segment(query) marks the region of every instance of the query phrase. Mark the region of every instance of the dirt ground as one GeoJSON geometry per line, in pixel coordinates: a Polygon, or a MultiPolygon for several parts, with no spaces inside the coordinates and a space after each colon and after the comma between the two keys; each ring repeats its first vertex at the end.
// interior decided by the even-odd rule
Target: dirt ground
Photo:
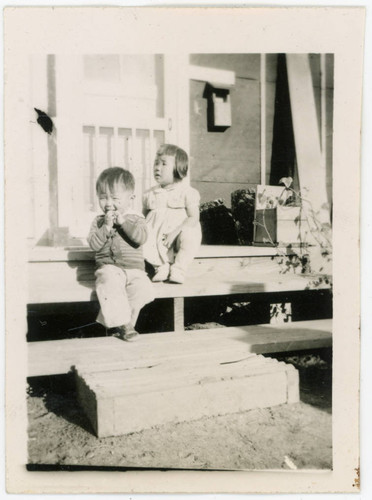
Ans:
{"type": "Polygon", "coordinates": [[[32,379],[28,387],[29,450],[29,468],[36,468],[51,465],[61,468],[79,466],[133,468],[224,469],[330,469],[332,465],[332,367],[330,350],[277,357],[278,359],[295,364],[300,373],[300,403],[200,419],[196,421],[165,425],[119,437],[98,439],[93,434],[89,423],[77,404],[72,382],[67,376],[32,379]]]}

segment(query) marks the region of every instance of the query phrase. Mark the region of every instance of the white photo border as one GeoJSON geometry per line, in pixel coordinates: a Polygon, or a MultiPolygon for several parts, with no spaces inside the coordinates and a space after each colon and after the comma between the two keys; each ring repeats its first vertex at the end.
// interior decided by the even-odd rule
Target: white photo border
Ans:
{"type": "Polygon", "coordinates": [[[359,319],[360,302],[359,281],[359,250],[360,134],[363,62],[364,8],[188,8],[43,7],[27,8],[7,7],[4,13],[5,23],[4,81],[5,85],[5,131],[6,293],[7,341],[6,345],[7,383],[6,411],[7,419],[7,487],[9,492],[26,493],[246,493],[354,492],[359,458],[359,319]],[[26,348],[27,250],[23,236],[25,199],[28,187],[22,180],[22,169],[27,168],[28,147],[21,140],[26,114],[21,97],[27,90],[27,60],[30,53],[113,53],[133,51],[133,46],[143,52],[166,52],[170,46],[175,53],[226,52],[274,52],[335,53],[334,134],[334,376],[333,424],[334,464],[332,472],[128,472],[124,474],[104,472],[47,473],[25,472],[27,437],[26,433],[25,400],[27,356],[26,348]],[[220,37],[226,31],[234,32],[234,37],[220,37]],[[206,18],[208,26],[214,26],[215,30],[205,30],[206,18]],[[178,29],[181,22],[185,29],[178,29]]]}

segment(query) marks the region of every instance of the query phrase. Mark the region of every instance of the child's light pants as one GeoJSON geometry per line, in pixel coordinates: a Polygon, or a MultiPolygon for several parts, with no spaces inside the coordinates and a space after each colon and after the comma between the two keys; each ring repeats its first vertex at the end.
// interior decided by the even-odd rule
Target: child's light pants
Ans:
{"type": "Polygon", "coordinates": [[[111,328],[124,325],[130,323],[134,326],[137,320],[141,308],[146,304],[154,300],[154,294],[151,282],[144,271],[137,269],[123,269],[113,265],[107,264],[97,270],[95,274],[96,278],[96,291],[100,305],[100,311],[96,321],[107,328],[111,328]]]}

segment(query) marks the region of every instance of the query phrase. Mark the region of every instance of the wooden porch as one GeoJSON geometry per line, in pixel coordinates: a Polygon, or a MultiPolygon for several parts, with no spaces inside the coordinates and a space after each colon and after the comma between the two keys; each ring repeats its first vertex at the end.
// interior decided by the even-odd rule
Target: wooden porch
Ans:
{"type": "MultiPolygon", "coordinates": [[[[234,296],[254,296],[258,294],[275,294],[281,292],[291,292],[300,294],[309,288],[313,276],[290,271],[278,263],[283,259],[278,254],[277,249],[270,247],[229,246],[202,246],[198,257],[194,260],[184,284],[155,283],[154,287],[156,299],[170,298],[173,302],[174,331],[184,331],[184,299],[193,297],[234,296]]],[[[97,301],[94,289],[94,253],[86,249],[35,249],[32,253],[29,264],[29,304],[42,304],[97,301]]],[[[320,290],[330,288],[324,281],[318,288],[320,290]]],[[[290,253],[287,258],[291,258],[290,253]]]]}
{"type": "MultiPolygon", "coordinates": [[[[272,324],[214,328],[185,331],[184,302],[187,298],[227,296],[246,297],[251,298],[258,294],[276,297],[278,292],[301,294],[309,287],[310,276],[282,271],[276,249],[248,247],[202,247],[201,253],[193,263],[185,283],[181,285],[165,283],[154,284],[156,299],[168,298],[173,301],[174,331],[142,334],[138,342],[128,343],[112,337],[105,337],[28,342],[28,377],[66,374],[73,371],[78,399],[97,436],[101,437],[118,435],[169,422],[180,422],[190,419],[294,402],[299,398],[298,371],[292,366],[261,355],[265,354],[332,347],[332,321],[328,320],[288,322],[277,325],[272,324]],[[128,403],[133,410],[133,419],[127,416],[128,403]]],[[[95,301],[93,253],[86,250],[55,250],[34,251],[29,264],[29,304],[47,304],[95,301]]]]}

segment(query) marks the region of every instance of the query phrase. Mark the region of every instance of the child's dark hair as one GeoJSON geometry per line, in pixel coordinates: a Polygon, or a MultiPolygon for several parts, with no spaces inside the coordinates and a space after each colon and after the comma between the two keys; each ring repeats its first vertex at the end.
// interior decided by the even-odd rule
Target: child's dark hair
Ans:
{"type": "Polygon", "coordinates": [[[108,168],[101,172],[96,182],[96,190],[98,194],[104,187],[108,186],[111,192],[115,185],[119,183],[124,184],[126,190],[134,192],[135,186],[135,181],[133,176],[131,172],[120,167],[112,167],[108,168]]]}
{"type": "Polygon", "coordinates": [[[182,149],[174,145],[168,144],[164,144],[160,146],[157,152],[157,156],[167,155],[168,156],[172,156],[175,158],[175,162],[173,174],[175,180],[180,180],[187,176],[188,168],[188,156],[186,152],[182,149]]]}

